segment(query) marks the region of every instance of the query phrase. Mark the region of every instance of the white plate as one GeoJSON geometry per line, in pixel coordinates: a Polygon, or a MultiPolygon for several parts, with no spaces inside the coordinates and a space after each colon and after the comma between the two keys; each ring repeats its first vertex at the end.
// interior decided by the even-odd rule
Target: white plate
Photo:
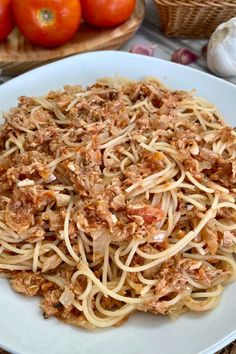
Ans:
{"type": "MultiPolygon", "coordinates": [[[[220,304],[216,310],[203,314],[185,314],[175,323],[164,317],[145,314],[137,314],[121,327],[89,332],[64,324],[54,319],[44,320],[38,307],[39,299],[27,299],[13,292],[5,280],[0,280],[0,345],[14,353],[29,354],[142,354],[195,354],[213,353],[236,338],[236,283],[229,285],[225,290],[220,304]]],[[[71,57],[45,66],[27,73],[8,82],[0,87],[0,110],[6,110],[16,104],[18,95],[38,95],[46,93],[51,89],[57,89],[65,84],[86,84],[94,82],[99,77],[119,75],[129,77],[133,79],[141,79],[147,76],[155,76],[171,87],[188,90],[195,88],[198,95],[204,97],[216,105],[229,123],[234,126],[236,107],[236,87],[220,79],[180,65],[152,58],[120,52],[97,52],[71,57]]]]}

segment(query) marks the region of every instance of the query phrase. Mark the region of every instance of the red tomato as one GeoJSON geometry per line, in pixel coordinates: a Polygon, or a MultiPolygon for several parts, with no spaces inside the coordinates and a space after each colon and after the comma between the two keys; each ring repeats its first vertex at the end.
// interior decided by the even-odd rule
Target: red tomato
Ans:
{"type": "Polygon", "coordinates": [[[102,27],[112,27],[120,24],[127,20],[131,15],[135,8],[136,0],[81,0],[82,14],[83,19],[88,23],[95,26],[102,27]]]}
{"type": "Polygon", "coordinates": [[[66,43],[76,32],[79,26],[81,17],[81,9],[79,0],[13,0],[13,10],[16,22],[23,35],[29,39],[32,43],[46,47],[55,47],[66,43]]]}
{"type": "Polygon", "coordinates": [[[11,0],[1,0],[0,3],[0,41],[2,41],[10,34],[14,27],[14,20],[12,11],[11,6],[11,0]]]}

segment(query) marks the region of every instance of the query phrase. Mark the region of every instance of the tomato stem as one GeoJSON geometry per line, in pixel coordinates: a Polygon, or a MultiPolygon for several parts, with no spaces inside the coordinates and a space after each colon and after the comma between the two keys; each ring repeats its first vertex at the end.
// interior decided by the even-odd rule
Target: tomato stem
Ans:
{"type": "Polygon", "coordinates": [[[49,24],[50,24],[55,20],[54,15],[52,11],[46,8],[42,8],[44,9],[40,9],[38,15],[41,21],[48,25],[49,24]]]}

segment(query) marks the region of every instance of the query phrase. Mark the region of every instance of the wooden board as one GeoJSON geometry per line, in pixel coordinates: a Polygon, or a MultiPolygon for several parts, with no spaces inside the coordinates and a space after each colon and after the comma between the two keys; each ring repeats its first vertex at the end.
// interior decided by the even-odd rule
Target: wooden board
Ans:
{"type": "Polygon", "coordinates": [[[97,50],[108,49],[117,49],[123,45],[129,38],[133,36],[139,27],[143,19],[145,10],[145,0],[138,0],[133,15],[124,23],[116,28],[108,29],[101,29],[93,27],[83,23],[72,40],[63,46],[52,49],[47,49],[33,45],[19,33],[19,32],[16,28],[4,43],[0,43],[0,69],[3,75],[16,75],[37,66],[68,56],[78,53],[97,50]]]}

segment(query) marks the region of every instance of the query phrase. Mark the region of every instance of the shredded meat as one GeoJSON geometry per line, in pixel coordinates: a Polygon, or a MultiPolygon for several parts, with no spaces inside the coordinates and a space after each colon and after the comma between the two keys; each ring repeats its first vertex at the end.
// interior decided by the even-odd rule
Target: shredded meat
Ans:
{"type": "Polygon", "coordinates": [[[28,297],[31,297],[36,295],[40,295],[42,291],[42,286],[46,283],[44,279],[41,274],[35,274],[31,272],[20,272],[22,273],[17,273],[12,275],[11,280],[11,285],[14,289],[16,291],[23,294],[28,297]]]}
{"type": "Polygon", "coordinates": [[[202,229],[203,240],[205,240],[207,245],[209,249],[210,254],[215,255],[219,246],[218,237],[218,236],[216,231],[211,230],[207,227],[206,227],[202,229]]]}
{"type": "Polygon", "coordinates": [[[15,187],[12,192],[13,193],[12,198],[9,202],[6,208],[6,212],[5,217],[7,225],[15,231],[20,232],[27,230],[31,226],[33,226],[35,222],[34,218],[34,214],[43,209],[50,201],[53,197],[52,193],[43,189],[43,187],[39,186],[35,186],[33,187],[27,187],[19,188],[15,187]]]}

